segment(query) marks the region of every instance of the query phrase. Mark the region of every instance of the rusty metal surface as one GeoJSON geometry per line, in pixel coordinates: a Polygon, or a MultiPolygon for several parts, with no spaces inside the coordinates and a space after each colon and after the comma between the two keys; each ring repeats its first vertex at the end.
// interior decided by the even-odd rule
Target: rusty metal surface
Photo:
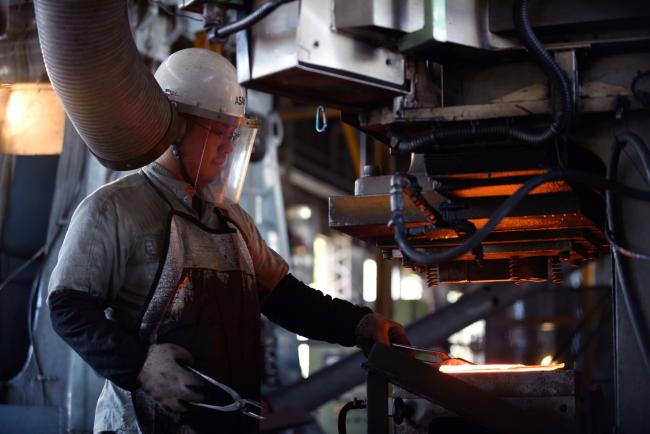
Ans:
{"type": "MultiPolygon", "coordinates": [[[[548,186],[555,192],[530,195],[507,217],[503,220],[482,244],[484,261],[478,265],[472,251],[460,256],[453,261],[439,267],[437,283],[493,282],[518,280],[543,281],[548,279],[548,257],[556,261],[562,256],[566,262],[577,263],[597,257],[607,246],[607,242],[597,222],[602,218],[601,200],[588,192],[565,192],[566,184],[548,186]],[[508,260],[514,257],[518,258],[518,271],[513,278],[512,267],[508,260]]],[[[389,207],[389,195],[368,195],[329,197],[329,226],[361,240],[375,244],[390,257],[401,258],[402,254],[396,247],[392,229],[387,224],[391,217],[389,207]]],[[[504,200],[503,196],[456,198],[451,202],[436,191],[426,191],[422,194],[437,210],[445,221],[468,220],[478,229],[484,226],[493,212],[504,200]]],[[[426,227],[419,235],[410,236],[410,243],[415,247],[433,253],[463,244],[465,238],[449,228],[434,228],[419,209],[407,199],[404,212],[407,228],[426,227]]],[[[490,183],[495,180],[478,177],[452,181],[466,183],[490,183]]],[[[367,183],[365,191],[382,187],[383,179],[377,179],[375,184],[367,183]]]]}
{"type": "MultiPolygon", "coordinates": [[[[534,175],[545,173],[545,170],[537,170],[527,174],[520,173],[510,176],[496,176],[499,174],[484,174],[464,175],[462,179],[454,179],[458,176],[437,177],[433,183],[424,173],[417,176],[419,185],[426,191],[434,191],[433,187],[436,183],[436,191],[445,197],[456,198],[499,196],[507,196],[512,194],[534,175]]],[[[390,190],[391,175],[371,176],[359,178],[355,182],[355,196],[374,195],[380,195],[390,190]]],[[[553,181],[541,185],[532,191],[530,195],[550,193],[571,192],[570,186],[565,181],[553,181]]]]}
{"type": "MultiPolygon", "coordinates": [[[[585,215],[585,209],[590,205],[583,203],[585,199],[575,194],[563,194],[559,193],[529,196],[507,217],[497,227],[492,237],[487,240],[485,244],[490,244],[491,239],[495,242],[502,232],[514,231],[579,230],[583,232],[574,232],[574,241],[584,241],[596,248],[605,244],[603,235],[594,222],[585,215]]],[[[390,219],[389,195],[350,196],[330,197],[329,202],[329,226],[356,238],[378,244],[384,249],[395,245],[392,239],[393,231],[386,225],[390,219]]],[[[467,219],[479,228],[483,226],[494,209],[503,201],[503,197],[478,197],[462,199],[463,207],[444,211],[445,218],[455,219],[467,219]]],[[[425,245],[441,244],[441,246],[459,244],[460,241],[450,229],[435,229],[423,240],[416,240],[416,244],[425,245]],[[428,243],[435,240],[439,243],[428,243]]],[[[407,200],[404,216],[408,227],[422,226],[430,224],[421,212],[407,200]]],[[[425,191],[424,195],[431,204],[439,208],[444,199],[438,194],[425,191]]],[[[526,238],[526,234],[518,233],[526,238]]]]}
{"type": "MultiPolygon", "coordinates": [[[[556,418],[550,415],[542,420],[537,413],[526,412],[495,395],[456,377],[440,373],[434,368],[406,355],[399,351],[380,345],[375,345],[369,356],[367,364],[369,372],[384,376],[389,382],[405,389],[420,397],[427,399],[478,425],[500,433],[535,433],[558,432],[560,423],[556,418]]],[[[368,395],[368,404],[374,398],[368,395]]]]}
{"type": "MultiPolygon", "coordinates": [[[[509,84],[521,79],[508,72],[496,76],[498,81],[485,81],[489,75],[490,67],[479,74],[472,74],[471,68],[461,69],[455,72],[456,79],[463,81],[462,87],[478,89],[481,96],[487,94],[485,87],[490,87],[493,92],[504,92],[488,101],[479,101],[476,94],[464,95],[456,104],[409,107],[401,107],[398,111],[390,110],[384,107],[371,110],[364,118],[363,127],[373,129],[382,129],[408,124],[412,126],[417,124],[428,125],[432,122],[452,122],[493,120],[507,118],[524,118],[533,115],[545,115],[551,113],[551,106],[546,87],[539,82],[532,81],[515,90],[508,88],[509,84]],[[504,74],[509,79],[503,80],[504,74]]],[[[630,83],[637,70],[643,70],[644,66],[630,65],[616,69],[592,63],[587,71],[581,70],[583,76],[580,82],[580,94],[576,100],[576,108],[579,113],[588,114],[615,112],[623,100],[630,111],[641,111],[646,110],[641,103],[634,98],[628,86],[621,86],[619,82],[630,83]],[[619,80],[622,75],[629,75],[623,80],[619,80]]],[[[534,71],[527,71],[521,76],[534,77],[534,71]]],[[[648,40],[647,30],[643,39],[648,40]]],[[[447,86],[444,91],[450,91],[447,86]]]]}
{"type": "MultiPolygon", "coordinates": [[[[545,415],[552,414],[554,418],[558,419],[558,429],[552,434],[575,434],[579,432],[576,417],[576,401],[574,396],[550,396],[551,397],[512,398],[504,397],[500,398],[525,412],[531,412],[545,415]]],[[[393,397],[401,396],[405,403],[411,410],[413,417],[394,427],[394,434],[413,434],[430,433],[429,426],[436,418],[459,417],[443,407],[409,393],[402,389],[394,388],[393,397]]],[[[474,429],[471,434],[482,434],[484,431],[478,432],[474,429]]]]}
{"type": "MultiPolygon", "coordinates": [[[[549,194],[529,197],[523,200],[517,208],[497,226],[497,231],[504,228],[519,229],[543,229],[553,227],[587,227],[595,225],[582,214],[579,196],[572,194],[549,194]]],[[[331,197],[329,201],[329,226],[345,232],[358,230],[365,226],[380,225],[385,226],[390,219],[389,194],[380,195],[331,197]]],[[[505,199],[501,197],[479,197],[463,199],[463,206],[446,212],[450,218],[467,219],[482,226],[492,212],[505,199]]],[[[407,225],[428,224],[427,220],[415,206],[408,201],[405,208],[405,220],[407,225]]],[[[446,199],[432,192],[424,192],[424,196],[434,207],[446,199]]]]}
{"type": "Polygon", "coordinates": [[[573,396],[575,393],[575,375],[573,370],[558,370],[557,371],[539,372],[481,373],[445,374],[451,375],[460,380],[473,385],[485,391],[504,397],[529,397],[564,396],[573,396]]]}
{"type": "MultiPolygon", "coordinates": [[[[392,112],[385,110],[377,110],[369,116],[370,122],[362,126],[366,127],[380,126],[384,127],[405,122],[449,122],[483,120],[520,117],[546,114],[550,113],[550,104],[548,99],[533,101],[496,102],[485,104],[471,104],[455,106],[408,109],[402,111],[400,117],[396,117],[392,112]]],[[[585,92],[579,100],[579,106],[581,113],[599,113],[615,111],[622,99],[628,102],[631,110],[643,110],[642,105],[633,99],[629,90],[610,88],[604,96],[597,83],[587,83],[585,92]]]]}
{"type": "MultiPolygon", "coordinates": [[[[551,372],[523,372],[468,374],[449,374],[460,380],[501,398],[510,404],[524,411],[542,415],[550,415],[558,420],[561,433],[572,433],[577,432],[576,412],[576,390],[575,373],[571,370],[560,370],[551,372]]],[[[401,388],[395,387],[393,391],[393,398],[400,398],[413,409],[413,414],[419,414],[421,418],[426,417],[426,421],[432,420],[437,417],[448,417],[454,415],[448,409],[430,402],[426,402],[413,393],[401,388]]],[[[409,433],[426,432],[414,426],[423,424],[421,420],[405,423],[401,426],[396,427],[395,432],[404,434],[409,433]]]]}
{"type": "MultiPolygon", "coordinates": [[[[512,277],[510,266],[510,261],[506,259],[500,260],[488,260],[480,265],[473,261],[455,261],[447,264],[439,269],[439,283],[454,283],[487,282],[503,282],[510,281],[512,277]]],[[[543,257],[534,257],[530,258],[521,258],[519,268],[521,276],[525,276],[524,281],[546,281],[548,277],[547,258],[543,257]]]]}

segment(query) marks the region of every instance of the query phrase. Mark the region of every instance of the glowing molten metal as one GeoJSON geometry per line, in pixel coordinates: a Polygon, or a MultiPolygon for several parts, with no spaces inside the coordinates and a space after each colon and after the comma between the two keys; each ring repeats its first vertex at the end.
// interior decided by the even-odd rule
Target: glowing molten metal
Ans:
{"type": "Polygon", "coordinates": [[[556,363],[548,365],[533,365],[511,364],[470,364],[448,365],[442,365],[438,368],[440,372],[453,374],[470,373],[483,373],[506,372],[521,372],[544,371],[551,371],[563,368],[566,365],[563,363],[556,363]]]}

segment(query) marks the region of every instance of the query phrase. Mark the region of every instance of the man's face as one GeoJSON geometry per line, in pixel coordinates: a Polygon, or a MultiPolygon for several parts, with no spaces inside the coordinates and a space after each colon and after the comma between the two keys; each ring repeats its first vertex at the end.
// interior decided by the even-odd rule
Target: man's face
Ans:
{"type": "Polygon", "coordinates": [[[236,124],[229,125],[224,123],[203,118],[193,118],[189,130],[183,139],[181,146],[181,151],[184,163],[189,175],[192,180],[196,179],[196,188],[200,188],[213,181],[220,173],[225,163],[227,157],[233,150],[233,134],[237,128],[236,124]]]}

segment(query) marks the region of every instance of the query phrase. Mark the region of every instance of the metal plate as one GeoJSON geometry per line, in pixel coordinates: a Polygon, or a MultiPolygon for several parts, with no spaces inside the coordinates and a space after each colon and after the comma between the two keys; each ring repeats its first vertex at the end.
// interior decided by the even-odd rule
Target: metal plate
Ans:
{"type": "Polygon", "coordinates": [[[251,29],[251,39],[245,42],[241,37],[238,41],[238,51],[249,53],[250,70],[239,75],[241,83],[248,87],[307,101],[312,101],[332,106],[360,108],[389,99],[394,96],[407,93],[407,83],[405,79],[405,59],[399,52],[360,41],[351,36],[333,31],[331,7],[332,1],[304,0],[283,5],[251,29]],[[246,51],[239,45],[248,44],[246,51]]]}
{"type": "MultiPolygon", "coordinates": [[[[613,2],[609,0],[573,0],[569,2],[561,0],[547,0],[542,2],[530,2],[530,18],[532,26],[537,29],[543,28],[560,31],[568,28],[575,29],[599,31],[615,28],[628,30],[635,25],[647,27],[647,23],[650,16],[650,3],[645,1],[631,0],[620,0],[613,2]]],[[[497,33],[506,33],[514,31],[514,26],[512,18],[512,7],[515,0],[489,0],[490,31],[497,33]]]]}
{"type": "MultiPolygon", "coordinates": [[[[525,412],[494,394],[483,390],[456,377],[440,373],[435,369],[399,351],[380,345],[375,345],[369,356],[367,365],[370,373],[384,377],[387,381],[435,403],[478,425],[503,433],[540,432],[556,432],[550,428],[560,427],[560,421],[552,415],[547,415],[542,419],[538,413],[525,412]]],[[[374,401],[380,400],[368,393],[368,408],[379,405],[374,401]]]]}
{"type": "MultiPolygon", "coordinates": [[[[549,230],[547,229],[587,228],[598,234],[595,224],[584,215],[580,197],[575,194],[546,194],[529,196],[507,217],[498,225],[496,231],[549,230]]],[[[392,230],[387,226],[390,216],[389,194],[382,195],[330,197],[329,202],[329,226],[357,238],[368,241],[383,237],[392,236],[392,230]]],[[[446,213],[446,217],[453,219],[468,219],[479,228],[485,224],[493,211],[505,198],[499,197],[463,198],[464,207],[446,213]]],[[[407,226],[427,225],[428,221],[415,206],[406,200],[405,219],[407,226]]],[[[442,197],[433,192],[423,194],[431,204],[436,206],[443,201],[442,197]]],[[[449,234],[449,230],[441,230],[441,235],[445,236],[449,234]]]]}
{"type": "Polygon", "coordinates": [[[375,28],[410,33],[422,28],[424,24],[423,10],[424,6],[424,0],[362,0],[351,2],[344,0],[334,0],[334,12],[336,29],[375,28]]]}

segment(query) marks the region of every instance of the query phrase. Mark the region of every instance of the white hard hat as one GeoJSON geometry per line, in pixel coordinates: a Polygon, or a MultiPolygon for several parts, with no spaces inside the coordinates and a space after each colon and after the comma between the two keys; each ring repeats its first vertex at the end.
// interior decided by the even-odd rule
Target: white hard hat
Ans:
{"type": "Polygon", "coordinates": [[[155,78],[170,100],[176,103],[179,112],[219,121],[227,121],[224,117],[241,118],[245,115],[246,92],[238,83],[236,69],[226,58],[210,50],[197,48],[191,48],[178,51],[172,54],[160,65],[155,74],[155,78]]]}
{"type": "Polygon", "coordinates": [[[235,127],[231,141],[233,150],[228,155],[226,161],[217,178],[201,189],[199,193],[204,199],[215,203],[230,202],[238,202],[241,192],[255,137],[260,124],[259,120],[245,116],[246,92],[239,84],[235,67],[221,55],[205,49],[189,48],[173,53],[160,65],[155,74],[155,78],[170,100],[175,103],[179,112],[227,124],[235,127]]]}

